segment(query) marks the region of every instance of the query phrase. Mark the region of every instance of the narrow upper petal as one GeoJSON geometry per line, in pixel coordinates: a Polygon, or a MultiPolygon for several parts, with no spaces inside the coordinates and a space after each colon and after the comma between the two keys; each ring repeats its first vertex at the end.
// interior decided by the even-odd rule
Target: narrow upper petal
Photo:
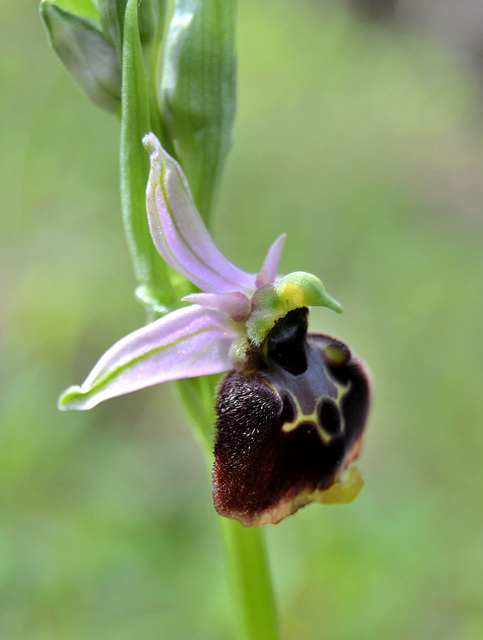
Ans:
{"type": "Polygon", "coordinates": [[[224,312],[234,320],[238,322],[245,320],[249,313],[251,308],[251,304],[249,298],[241,292],[232,292],[224,294],[206,293],[195,293],[184,296],[181,301],[186,301],[191,303],[200,305],[207,308],[224,312]]]}
{"type": "Polygon", "coordinates": [[[153,240],[160,254],[167,263],[205,292],[220,293],[235,291],[254,292],[256,276],[240,269],[227,260],[215,245],[198,212],[189,189],[188,183],[178,163],[165,152],[154,134],[150,133],[144,139],[144,143],[150,154],[151,169],[147,189],[147,209],[150,228],[153,240]]]}
{"type": "Polygon", "coordinates": [[[71,387],[64,392],[59,401],[59,409],[89,409],[107,399],[170,380],[213,374],[225,371],[232,367],[228,354],[233,340],[237,338],[238,332],[225,314],[195,305],[190,307],[179,309],[121,339],[102,356],[89,375],[83,385],[71,387]]]}
{"type": "Polygon", "coordinates": [[[256,286],[260,287],[274,282],[276,278],[279,263],[286,238],[286,234],[284,233],[275,240],[269,249],[261,270],[256,279],[256,286]]]}

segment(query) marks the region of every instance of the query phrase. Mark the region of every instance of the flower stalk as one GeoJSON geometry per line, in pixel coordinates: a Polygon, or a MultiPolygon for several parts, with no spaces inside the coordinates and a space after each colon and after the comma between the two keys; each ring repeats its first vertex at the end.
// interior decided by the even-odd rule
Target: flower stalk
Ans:
{"type": "Polygon", "coordinates": [[[240,628],[243,640],[278,640],[279,636],[277,617],[264,533],[264,529],[256,528],[245,529],[235,520],[221,518],[221,524],[227,558],[228,572],[240,623],[240,628]]]}

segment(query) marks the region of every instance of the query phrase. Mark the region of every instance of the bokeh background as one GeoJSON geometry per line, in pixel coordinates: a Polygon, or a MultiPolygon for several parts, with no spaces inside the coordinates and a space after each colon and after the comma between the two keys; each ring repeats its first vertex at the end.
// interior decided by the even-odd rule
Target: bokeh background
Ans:
{"type": "MultiPolygon", "coordinates": [[[[284,230],[289,234],[280,270],[316,272],[346,310],[341,318],[327,310],[312,312],[312,327],[341,337],[369,362],[375,382],[375,400],[360,467],[367,485],[352,506],[310,506],[266,531],[285,640],[480,640],[483,636],[483,431],[482,316],[483,103],[479,62],[483,17],[469,10],[475,3],[443,2],[441,7],[459,7],[470,29],[462,31],[403,2],[404,13],[377,10],[381,2],[311,2],[307,0],[240,1],[239,99],[234,141],[218,206],[215,235],[229,258],[248,270],[257,270],[270,242],[284,230]]],[[[58,413],[55,400],[63,387],[82,381],[96,360],[114,341],[144,323],[143,312],[133,298],[134,281],[121,226],[118,187],[118,123],[89,104],[49,49],[34,0],[2,1],[0,25],[1,358],[0,363],[0,633],[1,640],[169,639],[232,640],[234,620],[208,477],[186,421],[168,384],[114,400],[87,413],[58,413]]]]}

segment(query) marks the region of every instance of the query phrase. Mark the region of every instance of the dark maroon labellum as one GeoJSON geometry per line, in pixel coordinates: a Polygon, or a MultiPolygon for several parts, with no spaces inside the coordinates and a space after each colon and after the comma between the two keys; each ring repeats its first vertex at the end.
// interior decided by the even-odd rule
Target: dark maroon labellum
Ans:
{"type": "Polygon", "coordinates": [[[216,405],[217,417],[217,433],[214,451],[213,486],[215,508],[221,515],[239,520],[244,526],[259,526],[269,523],[275,523],[310,502],[340,502],[349,500],[324,500],[327,491],[340,481],[341,473],[358,455],[369,406],[369,380],[364,366],[343,343],[323,334],[307,334],[307,308],[290,312],[276,323],[258,354],[258,366],[256,372],[230,371],[221,382],[216,405]]]}

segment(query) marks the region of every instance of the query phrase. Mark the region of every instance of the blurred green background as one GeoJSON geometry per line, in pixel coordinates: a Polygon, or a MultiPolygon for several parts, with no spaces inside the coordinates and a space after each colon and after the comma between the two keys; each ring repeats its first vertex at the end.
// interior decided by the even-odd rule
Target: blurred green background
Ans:
{"type": "MultiPolygon", "coordinates": [[[[346,309],[342,318],[324,309],[312,313],[312,328],[341,337],[369,362],[375,381],[375,400],[360,467],[367,484],[355,504],[336,507],[309,506],[276,526],[266,527],[284,640],[480,640],[483,636],[483,432],[482,315],[483,103],[477,75],[468,69],[462,57],[418,31],[357,21],[340,3],[278,0],[240,2],[239,99],[234,141],[220,198],[215,233],[221,247],[236,264],[256,272],[271,241],[284,230],[289,233],[280,271],[306,270],[317,274],[346,309]]],[[[145,321],[133,297],[134,281],[121,225],[118,189],[118,123],[89,104],[49,49],[33,0],[2,1],[0,29],[1,250],[0,365],[0,637],[4,640],[234,639],[232,612],[209,481],[197,446],[168,384],[117,399],[86,413],[58,413],[55,399],[68,384],[80,383],[106,347],[145,321]]]]}

